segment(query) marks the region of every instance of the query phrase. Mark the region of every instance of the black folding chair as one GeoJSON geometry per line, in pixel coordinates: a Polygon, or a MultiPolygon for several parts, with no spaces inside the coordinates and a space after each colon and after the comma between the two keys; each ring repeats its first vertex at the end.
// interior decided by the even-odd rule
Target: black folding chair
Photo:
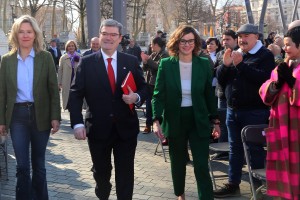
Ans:
{"type": "Polygon", "coordinates": [[[167,152],[169,152],[169,146],[167,145],[163,145],[162,143],[162,139],[161,139],[157,137],[158,138],[158,142],[156,147],[155,150],[154,155],[157,155],[157,153],[162,153],[162,154],[164,158],[165,162],[167,162],[167,158],[166,155],[167,157],[167,152]],[[162,151],[158,150],[160,145],[161,149],[161,150],[162,151]]]}
{"type": "MultiPolygon", "coordinates": [[[[0,150],[2,154],[3,152],[5,166],[6,178],[7,181],[8,179],[8,158],[7,160],[8,156],[7,145],[7,140],[8,136],[7,135],[5,136],[0,136],[0,150]]],[[[1,175],[2,177],[2,174],[0,170],[1,175]]]]}
{"type": "MultiPolygon", "coordinates": [[[[229,147],[229,143],[227,142],[220,142],[216,143],[211,143],[209,146],[210,154],[214,153],[229,153],[230,149],[229,147]]],[[[226,113],[227,109],[218,109],[218,113],[220,121],[220,126],[224,126],[225,129],[226,127],[226,123],[225,125],[226,119],[226,113]]],[[[210,155],[208,161],[209,159],[209,167],[211,174],[211,176],[213,184],[214,189],[216,189],[215,177],[213,171],[211,161],[215,160],[215,156],[211,155],[210,155]]]]}
{"type": "Polygon", "coordinates": [[[243,144],[244,152],[248,169],[249,173],[249,177],[251,189],[253,195],[251,199],[257,200],[257,195],[261,190],[261,189],[265,187],[266,179],[266,169],[252,169],[251,166],[250,160],[249,143],[255,144],[258,145],[262,145],[266,148],[266,139],[264,129],[268,127],[268,124],[262,124],[258,125],[249,125],[244,127],[241,132],[241,136],[243,144]],[[253,177],[254,177],[260,180],[263,184],[255,190],[253,179],[253,177]]]}

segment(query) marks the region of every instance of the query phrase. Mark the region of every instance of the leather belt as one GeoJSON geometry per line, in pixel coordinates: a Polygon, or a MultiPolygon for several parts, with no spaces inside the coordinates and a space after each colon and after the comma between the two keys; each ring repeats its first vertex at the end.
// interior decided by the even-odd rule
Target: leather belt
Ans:
{"type": "Polygon", "coordinates": [[[17,106],[30,107],[34,105],[34,103],[32,102],[22,102],[20,103],[15,103],[16,107],[17,106]]]}

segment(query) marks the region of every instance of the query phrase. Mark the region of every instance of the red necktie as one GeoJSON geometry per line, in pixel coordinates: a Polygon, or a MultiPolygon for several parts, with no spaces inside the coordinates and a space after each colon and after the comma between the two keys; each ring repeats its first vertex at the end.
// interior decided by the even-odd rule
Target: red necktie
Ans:
{"type": "Polygon", "coordinates": [[[107,58],[108,63],[107,68],[108,75],[110,84],[111,85],[112,93],[114,94],[116,86],[115,85],[115,77],[113,68],[111,63],[112,59],[113,58],[107,58]]]}

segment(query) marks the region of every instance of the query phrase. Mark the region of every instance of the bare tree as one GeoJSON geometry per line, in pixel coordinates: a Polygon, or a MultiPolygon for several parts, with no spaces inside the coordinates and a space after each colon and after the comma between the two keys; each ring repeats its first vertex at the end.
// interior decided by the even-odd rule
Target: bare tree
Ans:
{"type": "Polygon", "coordinates": [[[16,4],[18,8],[21,12],[22,16],[24,14],[28,14],[34,17],[36,17],[37,14],[39,10],[45,6],[49,6],[50,5],[49,2],[53,2],[50,0],[20,0],[15,2],[17,2],[17,4],[16,4]]]}
{"type": "Polygon", "coordinates": [[[48,5],[49,5],[47,0],[28,0],[29,4],[30,14],[31,16],[35,17],[37,13],[43,6],[48,5]]]}
{"type": "Polygon", "coordinates": [[[52,25],[51,30],[51,36],[53,36],[56,31],[55,32],[56,22],[56,10],[57,0],[53,0],[52,5],[52,20],[51,27],[52,25]]]}
{"type": "Polygon", "coordinates": [[[132,35],[135,40],[140,32],[141,32],[143,23],[142,19],[142,15],[146,13],[146,11],[148,4],[150,0],[128,0],[127,3],[128,14],[128,18],[132,20],[132,35]]]}
{"type": "MultiPolygon", "coordinates": [[[[79,44],[81,48],[86,48],[87,44],[86,41],[85,30],[85,26],[86,8],[86,0],[67,0],[66,2],[70,7],[71,8],[76,11],[79,15],[79,26],[80,26],[79,30],[80,30],[78,34],[79,38],[79,44]]],[[[72,17],[73,18],[74,18],[73,14],[72,17]]]]}
{"type": "Polygon", "coordinates": [[[110,0],[101,0],[100,3],[100,10],[101,10],[100,12],[102,16],[102,18],[107,19],[112,18],[113,16],[112,9],[113,11],[112,6],[112,1],[110,0]]]}
{"type": "Polygon", "coordinates": [[[2,22],[0,22],[1,24],[0,28],[3,28],[4,33],[7,33],[7,23],[6,10],[7,0],[4,0],[2,4],[1,2],[0,9],[1,11],[3,8],[2,22]]]}

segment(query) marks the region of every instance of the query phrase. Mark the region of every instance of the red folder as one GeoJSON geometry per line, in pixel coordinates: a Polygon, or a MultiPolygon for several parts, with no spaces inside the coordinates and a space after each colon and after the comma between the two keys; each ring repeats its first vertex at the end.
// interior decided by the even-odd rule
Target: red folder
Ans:
{"type": "MultiPolygon", "coordinates": [[[[137,90],[134,78],[131,72],[130,70],[123,81],[122,85],[121,86],[122,89],[124,94],[128,95],[129,93],[128,87],[126,86],[129,86],[133,92],[137,92],[135,91],[137,90]]],[[[130,109],[132,110],[134,108],[134,104],[129,104],[130,109]]]]}

